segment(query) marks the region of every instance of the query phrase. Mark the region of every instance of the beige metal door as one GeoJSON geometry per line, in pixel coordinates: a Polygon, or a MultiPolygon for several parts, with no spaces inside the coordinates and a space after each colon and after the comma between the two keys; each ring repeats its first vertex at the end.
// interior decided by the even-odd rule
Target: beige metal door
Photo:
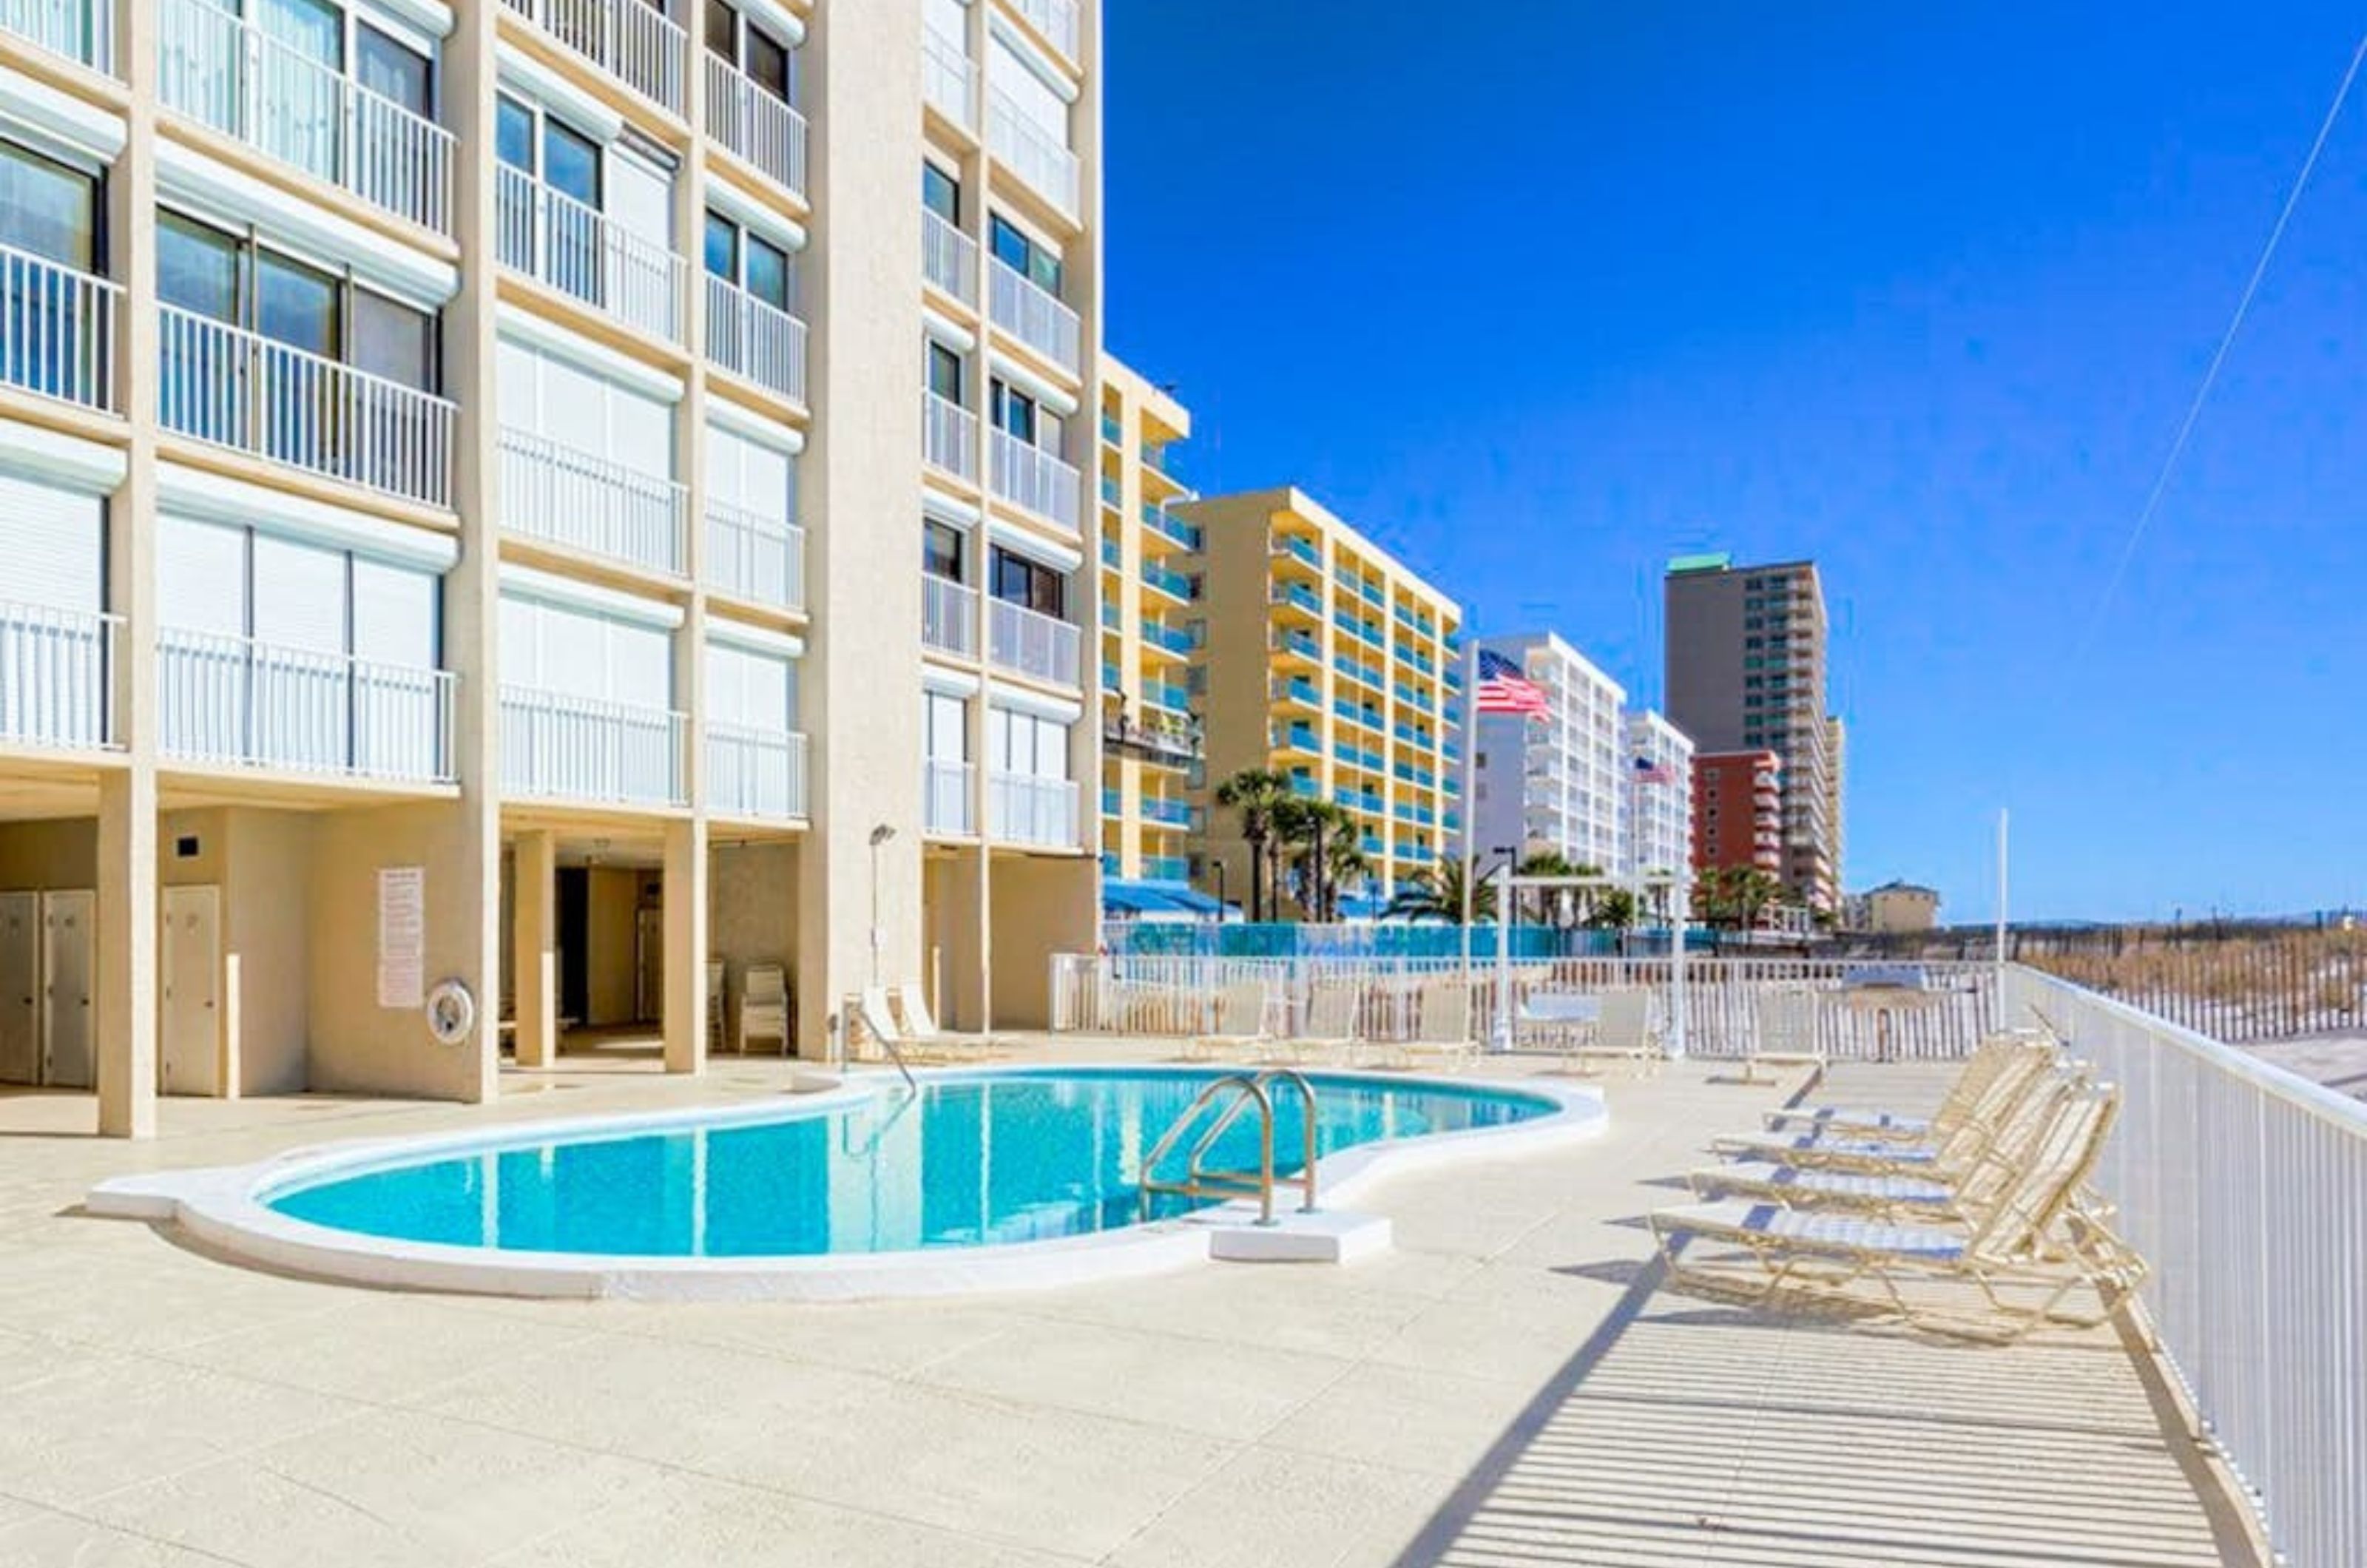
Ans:
{"type": "Polygon", "coordinates": [[[0,893],[0,1081],[31,1084],[40,1082],[40,899],[35,892],[0,893]]]}
{"type": "Polygon", "coordinates": [[[86,1089],[95,1088],[95,893],[86,889],[42,893],[41,994],[42,1082],[56,1086],[86,1089]]]}
{"type": "Polygon", "coordinates": [[[208,1096],[219,1094],[221,1033],[219,888],[212,886],[171,886],[163,890],[161,1036],[159,1043],[159,1089],[168,1094],[208,1096]]]}

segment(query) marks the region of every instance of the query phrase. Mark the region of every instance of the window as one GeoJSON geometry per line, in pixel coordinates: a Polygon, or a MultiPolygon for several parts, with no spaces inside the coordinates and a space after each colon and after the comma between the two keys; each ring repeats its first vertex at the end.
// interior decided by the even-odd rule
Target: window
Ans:
{"type": "Polygon", "coordinates": [[[949,223],[958,226],[960,220],[960,187],[957,178],[934,164],[924,160],[923,166],[922,194],[923,207],[949,223]]]}
{"type": "Polygon", "coordinates": [[[994,256],[1042,288],[1059,298],[1062,292],[1063,267],[1060,258],[996,213],[990,220],[990,243],[994,256]]]}
{"type": "Polygon", "coordinates": [[[710,211],[706,217],[704,254],[706,268],[710,275],[734,284],[753,297],[785,311],[790,309],[790,264],[787,251],[728,219],[710,211]]]}
{"type": "Polygon", "coordinates": [[[9,142],[0,141],[0,243],[86,273],[98,271],[98,179],[9,142]]]}
{"type": "Polygon", "coordinates": [[[548,185],[588,207],[597,209],[602,204],[600,148],[597,143],[553,117],[543,118],[541,144],[542,177],[548,185]]]}
{"type": "Polygon", "coordinates": [[[936,519],[923,519],[923,570],[933,576],[957,582],[965,579],[967,535],[961,530],[936,519]]]}
{"type": "Polygon", "coordinates": [[[1031,446],[1037,444],[1037,405],[1033,398],[1014,389],[999,378],[991,382],[991,423],[1031,446]]]}
{"type": "Polygon", "coordinates": [[[367,23],[356,21],[355,76],[361,88],[429,120],[434,118],[432,65],[428,58],[367,23]]]}
{"type": "Polygon", "coordinates": [[[364,289],[355,288],[350,302],[352,342],[351,363],[362,370],[418,390],[432,390],[437,382],[437,334],[435,316],[364,289]]]}
{"type": "Polygon", "coordinates": [[[1065,616],[1065,575],[1050,567],[999,547],[993,550],[990,589],[995,598],[1022,605],[1057,618],[1065,616]]]}
{"type": "Polygon", "coordinates": [[[711,53],[740,69],[752,81],[784,103],[793,102],[790,49],[719,0],[706,0],[707,46],[711,53]]]}
{"type": "Polygon", "coordinates": [[[960,697],[935,692],[924,693],[924,717],[926,753],[932,759],[959,762],[968,759],[967,703],[960,697]]]}
{"type": "Polygon", "coordinates": [[[963,360],[957,352],[931,338],[925,344],[927,389],[937,396],[957,404],[963,401],[963,360]]]}

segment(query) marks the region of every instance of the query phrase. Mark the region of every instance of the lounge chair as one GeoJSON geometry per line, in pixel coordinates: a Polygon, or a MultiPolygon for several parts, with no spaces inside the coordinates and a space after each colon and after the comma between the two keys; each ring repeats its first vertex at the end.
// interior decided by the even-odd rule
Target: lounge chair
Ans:
{"type": "Polygon", "coordinates": [[[1266,990],[1263,981],[1252,980],[1231,983],[1220,992],[1215,1030],[1189,1037],[1184,1049],[1186,1061],[1213,1061],[1228,1055],[1242,1055],[1264,1048],[1272,1038],[1265,1027],[1266,990]]]}
{"type": "Polygon", "coordinates": [[[1343,1060],[1353,1056],[1359,1042],[1358,1018],[1364,988],[1356,983],[1318,984],[1308,1006],[1304,1029],[1289,1036],[1270,1041],[1261,1055],[1264,1059],[1306,1064],[1325,1056],[1343,1060]]]}
{"type": "Polygon", "coordinates": [[[1427,1060],[1458,1069],[1477,1057],[1479,1046],[1471,1026],[1471,991],[1457,982],[1425,986],[1419,994],[1415,1030],[1410,1039],[1367,1044],[1366,1065],[1409,1070],[1427,1060]]]}
{"type": "Polygon", "coordinates": [[[1600,1011],[1591,1035],[1574,1043],[1563,1053],[1565,1064],[1579,1071],[1584,1063],[1596,1058],[1629,1061],[1643,1074],[1656,1070],[1663,1058],[1661,1038],[1650,1020],[1651,993],[1639,987],[1608,992],[1602,998],[1600,1011]]]}
{"type": "Polygon", "coordinates": [[[2143,1262],[2079,1213],[2079,1200],[2118,1110],[2118,1094],[2109,1087],[2082,1087],[2061,1093],[2030,1156],[1990,1199],[1953,1222],[1887,1224],[1854,1215],[1746,1201],[1699,1204],[1654,1212],[1649,1222],[1674,1283],[1761,1303],[1795,1292],[1881,1306],[1926,1331],[2010,1341],[2048,1322],[2091,1325],[2103,1315],[2062,1313],[2063,1299],[2082,1284],[2096,1287],[2107,1314],[2144,1274],[2143,1262]],[[1689,1243],[1720,1248],[1716,1258],[1688,1258],[1689,1243]],[[1877,1283],[1884,1292],[1869,1303],[1858,1286],[1877,1283]],[[1925,1286],[1946,1292],[1936,1302],[1920,1294],[1925,1286]],[[2015,1298],[2026,1290],[2036,1304],[2015,1298]]]}
{"type": "Polygon", "coordinates": [[[1930,1140],[1945,1136],[1972,1113],[1999,1072],[2005,1070],[2013,1056],[2034,1043],[2045,1043],[2045,1037],[2033,1034],[1999,1034],[1988,1037],[1976,1047],[1933,1114],[1924,1117],[1867,1108],[1820,1106],[1777,1110],[1767,1112],[1763,1120],[1770,1132],[1815,1132],[1826,1136],[1930,1140]]]}
{"type": "Polygon", "coordinates": [[[1788,989],[1765,992],[1757,998],[1755,1023],[1744,1060],[1743,1083],[1757,1083],[1760,1066],[1811,1067],[1811,1083],[1821,1077],[1828,1065],[1828,1056],[1818,1042],[1822,1006],[1817,992],[1804,989],[1788,989]]]}
{"type": "Polygon", "coordinates": [[[1867,1135],[1852,1137],[1846,1131],[1770,1132],[1733,1134],[1713,1140],[1712,1149],[1722,1156],[1829,1168],[1902,1172],[1927,1168],[1961,1169],[1988,1143],[2004,1119],[2058,1058],[2052,1045],[2031,1040],[2007,1057],[1958,1122],[1945,1132],[1920,1139],[1867,1135]]]}
{"type": "Polygon", "coordinates": [[[740,1002],[737,1039],[739,1054],[746,1055],[752,1039],[777,1040],[782,1055],[787,1056],[790,1050],[787,988],[784,968],[777,964],[752,964],[744,971],[740,1002]]]}
{"type": "Polygon", "coordinates": [[[725,965],[722,960],[709,960],[706,966],[706,988],[708,1048],[710,1055],[719,1054],[725,1047],[729,1032],[726,1006],[725,965]]]}
{"type": "Polygon", "coordinates": [[[936,1051],[965,1060],[988,1059],[1006,1053],[1013,1043],[1006,1039],[983,1032],[946,1031],[937,1026],[920,985],[910,984],[893,988],[889,998],[892,1016],[900,1021],[904,1030],[899,1043],[912,1042],[924,1051],[936,1051]]]}
{"type": "Polygon", "coordinates": [[[983,1059],[983,1050],[942,1038],[923,1040],[899,1020],[885,987],[866,987],[855,996],[855,1018],[882,1054],[900,1059],[908,1066],[963,1063],[983,1059]]]}

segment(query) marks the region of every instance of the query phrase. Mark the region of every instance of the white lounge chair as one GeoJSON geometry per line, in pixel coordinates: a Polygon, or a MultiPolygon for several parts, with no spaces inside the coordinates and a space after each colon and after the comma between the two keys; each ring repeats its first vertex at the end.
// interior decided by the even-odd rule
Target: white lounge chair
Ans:
{"type": "Polygon", "coordinates": [[[1822,1006],[1817,993],[1804,989],[1785,989],[1763,993],[1757,998],[1755,1023],[1745,1056],[1742,1082],[1758,1083],[1760,1066],[1809,1066],[1812,1070],[1812,1082],[1825,1072],[1829,1058],[1818,1042],[1822,1006]]]}
{"type": "Polygon", "coordinates": [[[1470,990],[1458,982],[1426,985],[1419,994],[1416,1026],[1411,1039],[1369,1044],[1366,1053],[1369,1066],[1410,1070],[1428,1059],[1458,1069],[1477,1057],[1479,1044],[1472,1030],[1472,999],[1470,990]]]}
{"type": "Polygon", "coordinates": [[[789,1055],[791,1043],[788,1013],[788,993],[784,968],[777,964],[752,964],[744,971],[740,1002],[737,1037],[739,1053],[746,1055],[753,1038],[777,1041],[781,1055],[789,1055]]]}
{"type": "Polygon", "coordinates": [[[910,984],[896,987],[889,996],[892,1015],[901,1021],[904,1032],[902,1038],[917,1043],[923,1050],[939,1050],[968,1059],[980,1059],[999,1055],[1010,1049],[1011,1041],[982,1032],[946,1031],[937,1026],[920,985],[910,984]]]}
{"type": "Polygon", "coordinates": [[[1630,1061],[1641,1074],[1656,1070],[1663,1056],[1660,1036],[1650,1021],[1650,992],[1637,987],[1605,993],[1592,1035],[1564,1051],[1564,1063],[1574,1070],[1582,1070],[1585,1063],[1596,1059],[1630,1061]]]}
{"type": "Polygon", "coordinates": [[[1342,1060],[1353,1056],[1359,1039],[1358,1016],[1363,997],[1362,985],[1352,983],[1318,984],[1308,1006],[1304,1028],[1287,1037],[1273,1040],[1263,1054],[1268,1059],[1304,1064],[1327,1056],[1342,1060]]]}
{"type": "Polygon", "coordinates": [[[1266,989],[1263,981],[1251,980],[1229,984],[1220,992],[1215,1030],[1194,1035],[1185,1042],[1184,1058],[1193,1061],[1212,1061],[1226,1055],[1240,1055],[1264,1048],[1272,1038],[1265,1026],[1266,989]]]}

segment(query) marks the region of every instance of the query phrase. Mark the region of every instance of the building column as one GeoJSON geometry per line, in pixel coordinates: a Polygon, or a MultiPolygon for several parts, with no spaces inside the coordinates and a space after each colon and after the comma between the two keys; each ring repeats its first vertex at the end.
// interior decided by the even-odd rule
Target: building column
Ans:
{"type": "Polygon", "coordinates": [[[101,1135],[145,1139],[155,1134],[158,1062],[158,988],[157,793],[153,765],[139,765],[101,776],[98,826],[96,917],[96,1080],[101,1135]]]}
{"type": "Polygon", "coordinates": [[[708,1040],[706,969],[708,959],[709,835],[703,817],[669,822],[665,833],[663,875],[663,1017],[664,1068],[670,1073],[698,1073],[705,1069],[708,1040]]]}
{"type": "Polygon", "coordinates": [[[515,1056],[519,1067],[546,1067],[555,1065],[558,1054],[557,932],[556,924],[556,835],[549,831],[520,832],[514,844],[512,952],[515,1000],[515,1056]]]}

